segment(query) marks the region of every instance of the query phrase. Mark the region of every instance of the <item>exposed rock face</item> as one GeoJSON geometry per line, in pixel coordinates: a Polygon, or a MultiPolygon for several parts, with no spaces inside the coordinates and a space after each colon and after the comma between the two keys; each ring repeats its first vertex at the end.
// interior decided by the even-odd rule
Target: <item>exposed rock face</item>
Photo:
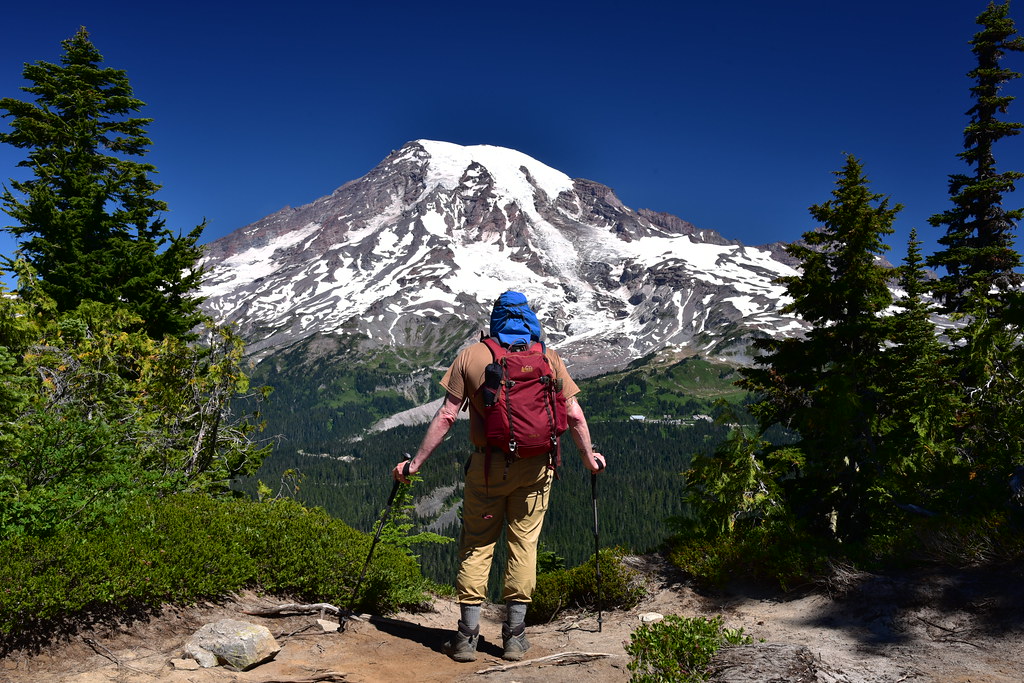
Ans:
{"type": "Polygon", "coordinates": [[[369,345],[413,348],[444,356],[441,339],[458,347],[485,325],[492,301],[507,288],[525,292],[541,318],[548,340],[572,360],[579,376],[623,367],[630,360],[664,348],[743,362],[750,337],[796,334],[803,325],[780,311],[785,291],[774,279],[795,272],[779,247],[749,247],[671,215],[626,207],[609,188],[591,180],[573,179],[517,151],[487,146],[468,147],[420,140],[402,147],[362,178],[347,183],[330,195],[298,209],[287,208],[208,245],[205,264],[211,271],[202,290],[208,311],[217,319],[236,323],[258,357],[321,334],[356,336],[369,345]]]}

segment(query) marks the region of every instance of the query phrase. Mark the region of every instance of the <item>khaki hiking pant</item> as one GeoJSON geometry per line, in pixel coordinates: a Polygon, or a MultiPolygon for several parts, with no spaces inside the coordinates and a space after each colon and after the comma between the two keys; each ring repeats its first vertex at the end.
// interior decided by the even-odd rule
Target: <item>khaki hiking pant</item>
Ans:
{"type": "Polygon", "coordinates": [[[459,557],[460,567],[456,583],[459,604],[480,604],[485,600],[494,549],[501,532],[505,527],[508,552],[503,594],[503,601],[530,602],[536,583],[536,567],[538,543],[549,498],[553,473],[547,466],[549,458],[542,456],[514,461],[506,468],[504,453],[492,452],[485,482],[485,464],[489,455],[474,451],[466,472],[459,557]]]}

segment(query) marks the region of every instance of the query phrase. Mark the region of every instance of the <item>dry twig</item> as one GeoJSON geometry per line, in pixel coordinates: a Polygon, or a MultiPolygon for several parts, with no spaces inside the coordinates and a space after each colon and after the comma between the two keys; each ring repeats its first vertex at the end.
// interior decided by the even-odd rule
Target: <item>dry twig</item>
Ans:
{"type": "Polygon", "coordinates": [[[348,680],[347,674],[339,672],[326,672],[322,673],[313,674],[312,677],[259,679],[252,682],[254,683],[341,683],[348,680]]]}
{"type": "Polygon", "coordinates": [[[282,632],[273,636],[277,639],[281,639],[295,636],[301,634],[310,629],[314,627],[314,624],[308,624],[298,629],[290,632],[282,632]]]}
{"type": "Polygon", "coordinates": [[[100,644],[90,637],[83,636],[83,641],[98,654],[108,659],[116,665],[120,669],[126,669],[133,672],[149,675],[153,675],[152,673],[133,667],[122,662],[108,649],[100,644]]]}
{"type": "Polygon", "coordinates": [[[532,665],[550,663],[557,665],[579,664],[599,659],[617,656],[609,653],[564,652],[506,665],[497,666],[474,672],[479,675],[501,672],[532,665]]]}
{"type": "MultiPolygon", "coordinates": [[[[962,630],[951,629],[937,624],[918,615],[915,615],[916,618],[926,624],[938,629],[946,632],[952,635],[956,635],[962,632],[962,630]]],[[[986,648],[970,641],[959,638],[944,637],[940,639],[943,642],[956,642],[969,645],[978,649],[985,650],[986,648]]]]}

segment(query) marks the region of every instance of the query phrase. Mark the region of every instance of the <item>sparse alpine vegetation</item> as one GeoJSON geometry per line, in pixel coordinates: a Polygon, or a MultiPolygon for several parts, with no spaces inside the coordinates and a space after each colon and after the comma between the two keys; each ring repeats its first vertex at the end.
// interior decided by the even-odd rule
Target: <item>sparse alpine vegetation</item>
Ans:
{"type": "Polygon", "coordinates": [[[537,585],[527,616],[528,623],[548,623],[563,610],[585,609],[591,611],[601,610],[628,609],[638,604],[645,594],[637,573],[623,562],[623,551],[615,549],[603,549],[597,556],[574,568],[556,570],[538,575],[537,585]],[[595,561],[599,561],[600,580],[595,571],[595,561]]]}
{"type": "Polygon", "coordinates": [[[370,538],[317,509],[309,510],[288,499],[262,503],[239,499],[218,500],[200,494],[179,494],[159,499],[136,501],[95,529],[83,530],[67,527],[47,538],[19,536],[0,542],[0,553],[5,559],[0,570],[0,629],[6,643],[17,643],[24,632],[116,615],[116,611],[144,611],[164,603],[187,604],[206,599],[218,599],[247,588],[313,602],[330,602],[336,606],[380,613],[402,608],[413,609],[428,601],[432,585],[424,580],[415,561],[396,545],[379,545],[357,596],[351,595],[370,548],[370,538]]]}
{"type": "Polygon", "coordinates": [[[736,629],[726,628],[720,616],[709,619],[704,617],[686,618],[669,614],[663,621],[642,625],[634,631],[627,646],[627,652],[632,658],[628,666],[631,673],[630,683],[696,683],[707,680],[707,668],[714,655],[722,646],[749,644],[753,640],[745,635],[742,628],[736,629]]]}

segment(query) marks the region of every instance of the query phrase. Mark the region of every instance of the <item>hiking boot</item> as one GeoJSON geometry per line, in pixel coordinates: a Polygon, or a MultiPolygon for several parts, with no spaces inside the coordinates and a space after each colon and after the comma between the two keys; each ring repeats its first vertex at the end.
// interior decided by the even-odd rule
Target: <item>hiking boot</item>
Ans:
{"type": "Polygon", "coordinates": [[[477,648],[479,636],[479,627],[472,630],[467,629],[461,620],[458,623],[458,628],[452,639],[445,643],[444,648],[444,652],[454,660],[460,662],[471,662],[476,660],[477,648]]]}
{"type": "Polygon", "coordinates": [[[515,629],[510,629],[507,624],[503,624],[502,634],[504,649],[502,657],[506,661],[518,661],[522,659],[524,654],[530,646],[525,634],[525,624],[520,623],[515,629]]]}

